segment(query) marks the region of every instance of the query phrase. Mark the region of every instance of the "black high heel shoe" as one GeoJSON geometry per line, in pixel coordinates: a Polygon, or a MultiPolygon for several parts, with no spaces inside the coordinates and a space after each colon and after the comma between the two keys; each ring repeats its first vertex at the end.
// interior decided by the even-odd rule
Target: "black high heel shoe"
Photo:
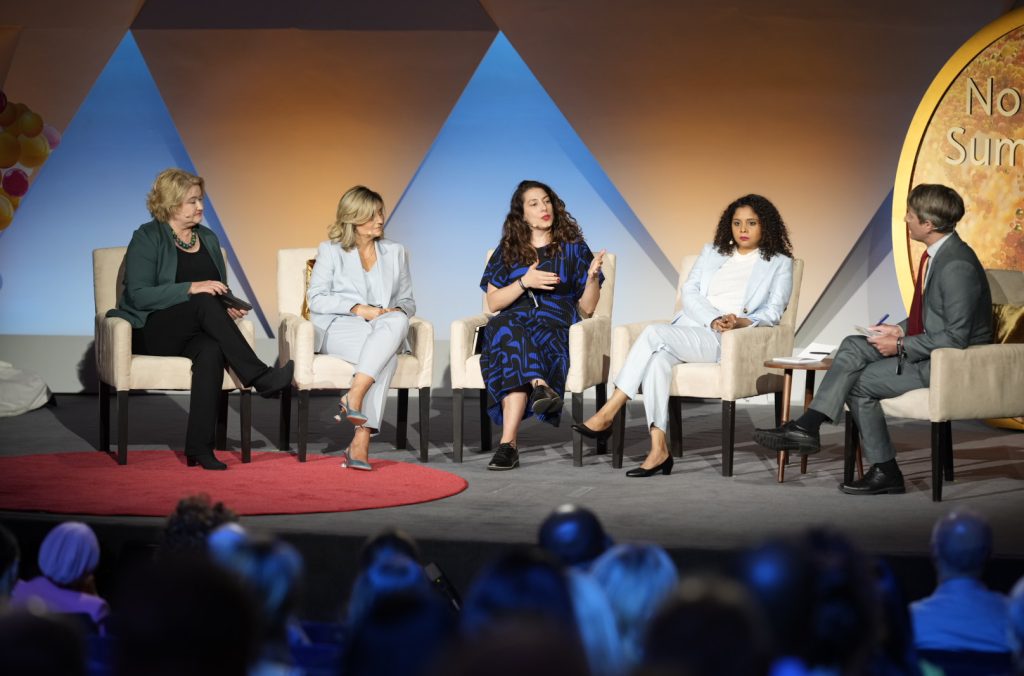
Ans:
{"type": "Polygon", "coordinates": [[[201,466],[204,470],[226,470],[228,465],[216,459],[214,455],[211,453],[202,455],[186,455],[187,467],[193,467],[197,465],[201,466]]]}
{"type": "Polygon", "coordinates": [[[673,456],[669,455],[667,459],[653,468],[647,469],[640,467],[627,471],[626,477],[650,477],[660,472],[664,475],[670,475],[672,471],[674,463],[673,456]]]}
{"type": "Polygon", "coordinates": [[[585,437],[593,439],[602,440],[610,438],[613,433],[613,426],[610,425],[609,427],[603,430],[593,430],[583,423],[574,423],[571,428],[585,437]]]}

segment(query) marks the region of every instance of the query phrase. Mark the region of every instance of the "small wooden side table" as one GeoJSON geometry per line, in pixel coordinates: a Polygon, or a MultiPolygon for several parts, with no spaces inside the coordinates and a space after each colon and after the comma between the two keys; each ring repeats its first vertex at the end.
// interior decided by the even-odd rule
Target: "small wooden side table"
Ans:
{"type": "MultiPolygon", "coordinates": [[[[784,380],[783,384],[781,416],[782,425],[791,419],[791,408],[790,401],[792,390],[793,370],[800,370],[806,372],[805,383],[804,410],[806,410],[813,398],[816,371],[826,371],[832,366],[832,359],[826,358],[819,361],[794,364],[795,363],[777,361],[773,359],[764,362],[764,366],[783,370],[784,380]]],[[[784,482],[785,474],[785,468],[789,458],[789,452],[784,450],[778,452],[778,464],[777,481],[780,483],[784,482]]],[[[801,455],[801,474],[807,473],[807,455],[801,455]]]]}

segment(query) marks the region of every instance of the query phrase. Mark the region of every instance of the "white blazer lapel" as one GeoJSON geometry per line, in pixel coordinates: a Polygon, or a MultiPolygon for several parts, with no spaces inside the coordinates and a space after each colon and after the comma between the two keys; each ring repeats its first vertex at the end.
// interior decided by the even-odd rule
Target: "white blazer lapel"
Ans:
{"type": "Polygon", "coordinates": [[[395,269],[396,267],[394,259],[396,250],[381,239],[376,242],[381,279],[383,286],[382,292],[387,299],[387,306],[393,305],[395,284],[395,269]]]}
{"type": "Polygon", "coordinates": [[[348,284],[355,289],[359,297],[365,300],[367,297],[367,291],[364,272],[359,254],[358,249],[354,247],[347,252],[339,246],[341,260],[340,279],[338,280],[340,284],[348,284]]]}
{"type": "Polygon", "coordinates": [[[746,314],[752,311],[762,303],[766,291],[765,286],[771,278],[770,269],[772,262],[764,260],[758,251],[749,255],[757,255],[748,283],[744,298],[744,305],[743,312],[746,314]]]}

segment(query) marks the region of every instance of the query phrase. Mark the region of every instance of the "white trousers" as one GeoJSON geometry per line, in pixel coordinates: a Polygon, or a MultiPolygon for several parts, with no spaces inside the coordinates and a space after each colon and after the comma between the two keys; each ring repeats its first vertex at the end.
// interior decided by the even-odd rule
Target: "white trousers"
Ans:
{"type": "Polygon", "coordinates": [[[366,426],[375,431],[380,429],[390,383],[397,367],[397,356],[409,332],[409,319],[403,312],[388,312],[369,322],[357,316],[339,316],[331,323],[326,334],[322,352],[339,357],[355,365],[355,373],[362,373],[375,379],[363,400],[361,412],[367,416],[366,426]]]}
{"type": "Polygon", "coordinates": [[[614,380],[614,385],[631,399],[635,398],[638,392],[642,391],[648,427],[655,426],[664,431],[668,430],[668,407],[673,366],[682,363],[714,363],[720,360],[720,335],[708,328],[683,326],[671,324],[654,324],[645,328],[630,350],[622,369],[614,380]]]}

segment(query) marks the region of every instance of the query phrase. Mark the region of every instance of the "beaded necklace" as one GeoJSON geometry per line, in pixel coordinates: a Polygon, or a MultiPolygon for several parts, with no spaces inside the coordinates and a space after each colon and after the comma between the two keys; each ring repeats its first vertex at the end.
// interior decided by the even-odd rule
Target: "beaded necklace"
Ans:
{"type": "Polygon", "coordinates": [[[189,243],[187,244],[177,236],[176,232],[172,228],[172,238],[176,245],[180,248],[187,251],[195,246],[197,239],[197,234],[194,228],[191,231],[191,238],[189,243]]]}

